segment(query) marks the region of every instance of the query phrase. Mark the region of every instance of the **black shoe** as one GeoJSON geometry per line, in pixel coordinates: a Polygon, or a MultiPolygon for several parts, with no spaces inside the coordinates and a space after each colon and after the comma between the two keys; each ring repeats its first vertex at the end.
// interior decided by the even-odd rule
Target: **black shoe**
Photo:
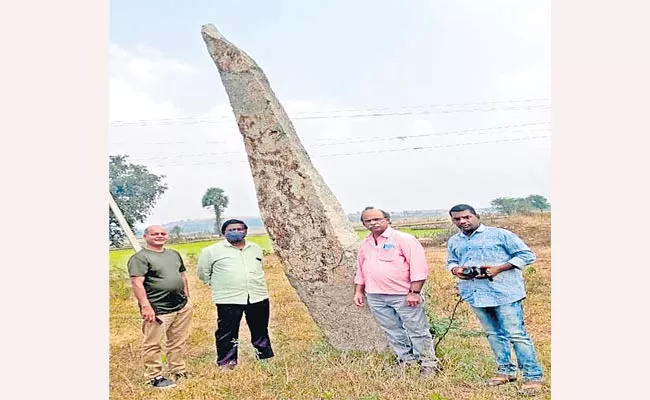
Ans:
{"type": "Polygon", "coordinates": [[[179,381],[181,379],[189,379],[189,374],[186,372],[181,372],[179,373],[175,373],[174,376],[176,380],[177,381],[179,381]]]}
{"type": "Polygon", "coordinates": [[[234,369],[237,365],[237,362],[235,361],[229,362],[221,365],[217,362],[219,361],[215,361],[215,365],[221,370],[230,370],[234,369]]]}
{"type": "Polygon", "coordinates": [[[443,368],[441,364],[438,362],[434,364],[436,365],[428,366],[420,366],[420,372],[421,376],[426,377],[433,377],[443,372],[443,368]]]}
{"type": "Polygon", "coordinates": [[[176,385],[174,382],[162,376],[157,376],[151,380],[152,387],[164,389],[171,388],[175,387],[176,385]]]}

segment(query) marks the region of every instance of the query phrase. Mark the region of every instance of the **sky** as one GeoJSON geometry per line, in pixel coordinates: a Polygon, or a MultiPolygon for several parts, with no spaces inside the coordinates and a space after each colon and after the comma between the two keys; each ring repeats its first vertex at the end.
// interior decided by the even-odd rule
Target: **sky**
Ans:
{"type": "Polygon", "coordinates": [[[163,175],[168,187],[143,225],[211,217],[213,212],[201,207],[201,199],[208,187],[222,187],[231,201],[224,217],[259,216],[255,188],[241,137],[217,70],[201,37],[201,25],[212,24],[230,41],[255,59],[266,75],[275,94],[292,119],[298,135],[312,161],[346,212],[357,212],[369,204],[389,211],[448,208],[460,202],[486,208],[496,197],[521,197],[539,193],[551,201],[550,0],[502,0],[406,1],[375,0],[308,2],[295,0],[218,2],[210,1],[141,0],[137,2],[114,0],[110,2],[109,86],[110,100],[109,155],[126,154],[130,162],[145,165],[155,174],[163,175]]]}

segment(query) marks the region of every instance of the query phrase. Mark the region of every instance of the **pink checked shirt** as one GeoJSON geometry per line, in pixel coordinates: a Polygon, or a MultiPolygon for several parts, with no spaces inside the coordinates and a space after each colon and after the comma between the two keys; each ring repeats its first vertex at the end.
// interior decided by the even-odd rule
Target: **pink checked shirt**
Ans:
{"type": "Polygon", "coordinates": [[[358,249],[356,277],[354,279],[354,284],[365,285],[365,292],[375,294],[407,294],[413,281],[425,280],[428,276],[428,268],[424,249],[417,239],[411,235],[393,229],[389,226],[377,239],[376,246],[371,232],[358,249]]]}

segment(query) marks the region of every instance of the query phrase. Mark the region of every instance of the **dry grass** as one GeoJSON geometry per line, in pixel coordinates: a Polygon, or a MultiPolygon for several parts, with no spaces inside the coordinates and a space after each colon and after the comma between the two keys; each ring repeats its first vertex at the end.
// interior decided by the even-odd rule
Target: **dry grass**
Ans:
{"type": "MultiPolygon", "coordinates": [[[[445,373],[438,378],[422,379],[414,370],[397,371],[390,356],[358,352],[345,354],[336,351],[327,345],[316,326],[285,277],[277,258],[269,255],[265,267],[271,293],[271,335],[276,356],[267,363],[255,362],[249,334],[244,321],[241,328],[240,366],[231,371],[218,371],[215,367],[214,333],[216,322],[216,310],[210,299],[208,288],[196,279],[194,266],[190,265],[189,274],[194,307],[193,330],[189,342],[188,367],[193,378],[179,383],[177,388],[165,391],[152,390],[143,383],[139,352],[140,322],[136,304],[126,280],[118,275],[111,280],[110,351],[110,392],[113,399],[367,399],[483,399],[487,400],[516,398],[517,384],[494,388],[483,387],[482,382],[494,372],[494,362],[487,341],[481,334],[479,325],[465,304],[459,306],[453,327],[437,349],[446,367],[445,373]]],[[[538,256],[538,262],[526,272],[526,282],[529,296],[525,303],[526,324],[535,342],[547,379],[545,390],[538,398],[550,399],[550,222],[548,217],[511,217],[498,222],[500,226],[507,226],[527,240],[538,256]]],[[[446,327],[455,301],[455,287],[451,275],[444,271],[445,247],[427,248],[432,275],[428,288],[428,311],[436,327],[446,327]]]]}

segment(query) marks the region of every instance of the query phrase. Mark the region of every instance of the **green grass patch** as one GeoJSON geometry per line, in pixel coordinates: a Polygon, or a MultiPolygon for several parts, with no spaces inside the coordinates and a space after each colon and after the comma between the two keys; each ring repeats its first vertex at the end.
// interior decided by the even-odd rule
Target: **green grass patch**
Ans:
{"type": "MultiPolygon", "coordinates": [[[[124,249],[120,250],[114,250],[109,252],[110,280],[128,278],[127,267],[128,260],[135,252],[131,249],[124,249]]],[[[168,245],[165,247],[178,251],[181,255],[186,263],[191,263],[195,264],[198,257],[202,249],[221,240],[214,240],[189,243],[173,244],[168,245]]],[[[268,235],[260,235],[256,236],[248,236],[246,240],[256,243],[264,250],[272,252],[272,247],[268,235]]]]}
{"type": "MultiPolygon", "coordinates": [[[[111,279],[128,277],[126,266],[128,260],[134,253],[133,249],[109,250],[109,262],[111,274],[111,279]]],[[[170,244],[165,247],[177,250],[183,257],[186,262],[195,263],[198,256],[203,248],[219,241],[223,239],[214,240],[188,243],[170,244]]],[[[446,230],[442,229],[418,229],[402,228],[398,230],[411,234],[417,238],[430,237],[446,230]]],[[[268,235],[255,235],[253,236],[248,236],[246,240],[256,243],[266,252],[273,253],[271,241],[268,235]]],[[[363,239],[368,236],[369,231],[365,229],[355,231],[358,238],[363,239]]]]}
{"type": "MultiPolygon", "coordinates": [[[[422,229],[404,228],[400,228],[397,230],[407,233],[411,234],[417,238],[421,238],[432,237],[438,234],[446,232],[446,229],[422,229]]],[[[360,230],[356,230],[356,233],[359,239],[363,239],[367,237],[369,233],[369,231],[365,229],[360,230]]]]}
{"type": "Polygon", "coordinates": [[[403,232],[408,233],[418,238],[431,237],[437,235],[437,234],[446,232],[446,229],[423,229],[403,228],[398,229],[403,232]]]}

